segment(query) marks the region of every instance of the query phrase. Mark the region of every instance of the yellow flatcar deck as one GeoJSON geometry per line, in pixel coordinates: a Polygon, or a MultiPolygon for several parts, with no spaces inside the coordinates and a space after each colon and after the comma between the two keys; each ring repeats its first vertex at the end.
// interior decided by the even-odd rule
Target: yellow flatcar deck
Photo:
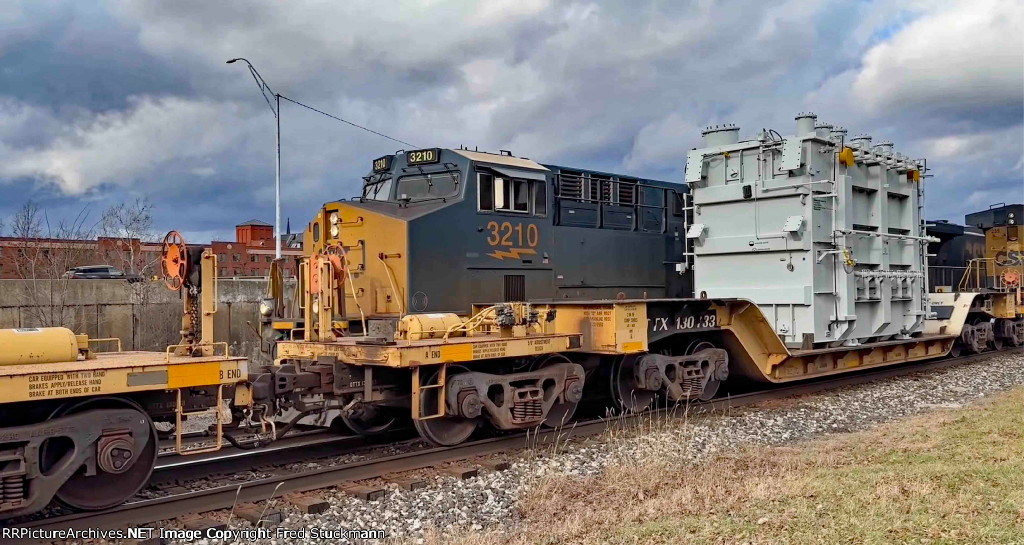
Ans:
{"type": "Polygon", "coordinates": [[[502,337],[496,334],[476,335],[469,337],[452,337],[448,339],[426,339],[410,341],[398,341],[386,344],[375,344],[358,337],[345,338],[333,341],[282,341],[278,343],[278,359],[315,359],[322,356],[336,357],[341,362],[360,365],[377,365],[391,367],[407,367],[508,357],[528,356],[572,350],[580,347],[580,334],[535,334],[525,337],[502,337]]]}
{"type": "Polygon", "coordinates": [[[0,366],[0,403],[98,395],[108,395],[224,384],[235,384],[247,377],[247,363],[245,358],[219,355],[195,357],[170,355],[159,352],[134,351],[97,354],[95,359],[67,362],[0,366]]]}

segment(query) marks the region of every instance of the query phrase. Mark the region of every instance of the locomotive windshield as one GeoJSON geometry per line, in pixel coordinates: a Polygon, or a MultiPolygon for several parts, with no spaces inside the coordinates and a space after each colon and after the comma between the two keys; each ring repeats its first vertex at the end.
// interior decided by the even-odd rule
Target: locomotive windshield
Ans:
{"type": "Polygon", "coordinates": [[[441,198],[453,197],[458,195],[459,185],[459,176],[457,171],[444,172],[403,176],[398,179],[396,195],[398,200],[407,200],[413,202],[441,198]]]}
{"type": "Polygon", "coordinates": [[[382,173],[382,174],[368,178],[364,184],[363,191],[363,198],[373,200],[385,201],[390,200],[393,179],[389,173],[382,173]]]}

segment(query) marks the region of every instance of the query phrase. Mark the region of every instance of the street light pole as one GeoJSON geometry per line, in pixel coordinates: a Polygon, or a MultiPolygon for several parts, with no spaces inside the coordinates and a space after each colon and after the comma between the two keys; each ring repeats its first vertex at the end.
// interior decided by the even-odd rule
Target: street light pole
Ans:
{"type": "Polygon", "coordinates": [[[280,113],[280,94],[275,94],[276,107],[275,111],[276,125],[276,162],[275,185],[275,258],[279,260],[282,258],[281,214],[281,182],[280,178],[281,172],[280,113]]]}
{"type": "Polygon", "coordinates": [[[275,223],[274,227],[275,237],[275,259],[281,259],[282,255],[281,226],[281,185],[280,181],[281,161],[280,130],[280,103],[281,95],[274,92],[272,90],[255,68],[246,58],[234,58],[226,61],[228,65],[238,61],[245,62],[251,74],[259,87],[261,92],[271,109],[276,119],[276,158],[275,181],[275,223]],[[274,97],[275,103],[271,104],[268,94],[274,97]]]}

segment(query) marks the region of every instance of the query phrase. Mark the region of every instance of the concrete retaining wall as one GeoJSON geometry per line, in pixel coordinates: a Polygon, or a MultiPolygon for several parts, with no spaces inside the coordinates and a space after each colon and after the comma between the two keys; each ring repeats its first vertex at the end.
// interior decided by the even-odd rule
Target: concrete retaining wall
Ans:
{"type": "MultiPolygon", "coordinates": [[[[122,339],[123,350],[146,350],[163,351],[166,347],[179,341],[182,303],[178,293],[170,291],[160,282],[149,282],[130,285],[119,280],[0,280],[0,328],[62,326],[95,338],[116,337],[122,339]]],[[[216,342],[229,342],[231,354],[248,357],[254,364],[266,363],[259,350],[259,340],[254,330],[258,328],[258,305],[266,290],[266,279],[234,279],[219,281],[218,309],[215,316],[214,335],[216,342]]]]}

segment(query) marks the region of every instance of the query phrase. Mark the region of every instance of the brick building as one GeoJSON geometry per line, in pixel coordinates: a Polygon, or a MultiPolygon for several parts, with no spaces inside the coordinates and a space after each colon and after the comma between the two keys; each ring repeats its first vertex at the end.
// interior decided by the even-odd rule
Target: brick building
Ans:
{"type": "MultiPolygon", "coordinates": [[[[110,265],[123,270],[133,270],[145,277],[159,274],[159,260],[163,243],[102,237],[86,240],[43,238],[26,239],[11,237],[0,237],[0,279],[11,279],[35,277],[55,277],[74,267],[93,265],[110,265]]],[[[218,275],[222,277],[267,277],[275,251],[272,225],[255,219],[236,226],[236,241],[215,241],[208,244],[189,244],[190,251],[200,251],[210,247],[218,254],[219,268],[218,275]]],[[[285,258],[284,270],[285,276],[294,276],[297,257],[302,255],[302,235],[285,234],[282,243],[282,254],[285,258]]]]}
{"type": "MultiPolygon", "coordinates": [[[[236,226],[236,240],[231,242],[214,241],[209,245],[218,256],[219,268],[218,274],[222,277],[242,277],[267,276],[270,266],[275,254],[275,248],[272,224],[253,219],[236,226]]],[[[285,259],[283,268],[285,276],[295,276],[295,260],[302,255],[301,238],[286,233],[282,241],[282,255],[285,259]]]]}

